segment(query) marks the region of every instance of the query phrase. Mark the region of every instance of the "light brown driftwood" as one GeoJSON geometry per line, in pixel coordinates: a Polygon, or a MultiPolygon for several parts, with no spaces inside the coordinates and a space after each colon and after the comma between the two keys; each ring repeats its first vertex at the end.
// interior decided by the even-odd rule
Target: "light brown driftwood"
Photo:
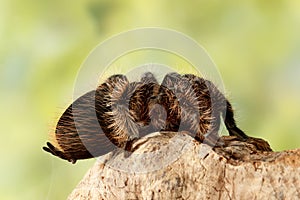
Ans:
{"type": "Polygon", "coordinates": [[[238,141],[230,137],[223,137],[227,142],[227,147],[217,147],[213,149],[207,145],[198,143],[190,136],[184,133],[153,134],[147,138],[142,139],[135,143],[136,151],[130,156],[123,152],[119,151],[102,156],[88,172],[82,180],[70,195],[68,199],[165,199],[274,199],[300,199],[300,149],[280,152],[259,152],[252,144],[238,141]]]}

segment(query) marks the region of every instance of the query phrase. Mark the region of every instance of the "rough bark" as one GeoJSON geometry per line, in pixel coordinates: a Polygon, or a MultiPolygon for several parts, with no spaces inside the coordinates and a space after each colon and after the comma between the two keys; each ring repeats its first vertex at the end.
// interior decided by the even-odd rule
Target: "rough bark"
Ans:
{"type": "Polygon", "coordinates": [[[223,140],[227,141],[225,147],[216,147],[213,149],[207,145],[198,143],[191,137],[184,133],[171,133],[159,134],[157,133],[145,138],[138,140],[134,145],[136,149],[133,154],[129,155],[119,150],[105,155],[99,158],[95,165],[90,169],[82,180],[69,196],[69,199],[190,199],[300,199],[300,149],[280,152],[266,152],[258,151],[254,145],[248,142],[238,142],[235,138],[223,136],[223,140]]]}

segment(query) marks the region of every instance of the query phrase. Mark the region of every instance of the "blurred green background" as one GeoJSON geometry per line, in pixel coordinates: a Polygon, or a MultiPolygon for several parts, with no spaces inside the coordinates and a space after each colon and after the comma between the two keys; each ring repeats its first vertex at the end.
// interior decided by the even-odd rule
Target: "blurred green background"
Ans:
{"type": "Polygon", "coordinates": [[[154,0],[150,2],[136,0],[128,1],[98,1],[80,0],[74,1],[0,0],[0,89],[1,157],[0,199],[65,199],[95,160],[81,161],[74,165],[45,153],[41,150],[60,115],[72,100],[73,86],[80,66],[91,50],[98,44],[113,35],[134,28],[150,26],[174,29],[188,35],[193,38],[206,49],[216,64],[223,79],[229,99],[233,102],[239,126],[250,135],[267,139],[275,151],[300,148],[300,132],[298,128],[300,111],[300,0],[257,1],[240,1],[236,0],[224,1],[164,1],[154,0]]]}

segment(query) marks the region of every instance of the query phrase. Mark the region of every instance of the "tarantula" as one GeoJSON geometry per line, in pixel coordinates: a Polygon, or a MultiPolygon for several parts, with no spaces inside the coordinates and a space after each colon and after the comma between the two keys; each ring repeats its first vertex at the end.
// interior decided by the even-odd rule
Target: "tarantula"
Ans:
{"type": "MultiPolygon", "coordinates": [[[[152,132],[161,131],[185,131],[189,133],[198,141],[213,145],[220,139],[218,132],[222,118],[230,136],[235,136],[242,141],[246,141],[249,137],[241,130],[236,125],[233,110],[231,104],[212,82],[191,74],[187,74],[181,75],[177,73],[170,73],[165,76],[160,85],[152,73],[148,72],[141,77],[140,81],[133,82],[129,82],[126,76],[120,74],[111,76],[94,90],[85,94],[77,99],[68,107],[59,120],[57,124],[55,134],[58,145],[58,148],[47,141],[47,147],[43,147],[44,150],[56,156],[74,163],[79,159],[85,159],[102,155],[112,150],[117,147],[130,151],[132,142],[140,137],[152,132]]],[[[269,147],[261,147],[261,150],[270,150],[269,147]]]]}

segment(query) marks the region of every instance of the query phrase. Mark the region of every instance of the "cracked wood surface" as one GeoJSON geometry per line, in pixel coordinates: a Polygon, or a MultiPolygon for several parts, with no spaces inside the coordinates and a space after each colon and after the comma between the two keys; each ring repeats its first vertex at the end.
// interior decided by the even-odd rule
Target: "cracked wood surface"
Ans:
{"type": "Polygon", "coordinates": [[[216,147],[213,149],[207,145],[198,143],[191,137],[183,132],[179,133],[155,133],[134,143],[136,150],[130,155],[118,150],[100,157],[93,167],[90,169],[82,180],[69,196],[68,199],[189,199],[300,199],[300,149],[280,152],[266,152],[258,151],[254,145],[249,142],[243,142],[237,141],[234,137],[224,136],[222,138],[227,141],[225,147],[216,147]]]}

